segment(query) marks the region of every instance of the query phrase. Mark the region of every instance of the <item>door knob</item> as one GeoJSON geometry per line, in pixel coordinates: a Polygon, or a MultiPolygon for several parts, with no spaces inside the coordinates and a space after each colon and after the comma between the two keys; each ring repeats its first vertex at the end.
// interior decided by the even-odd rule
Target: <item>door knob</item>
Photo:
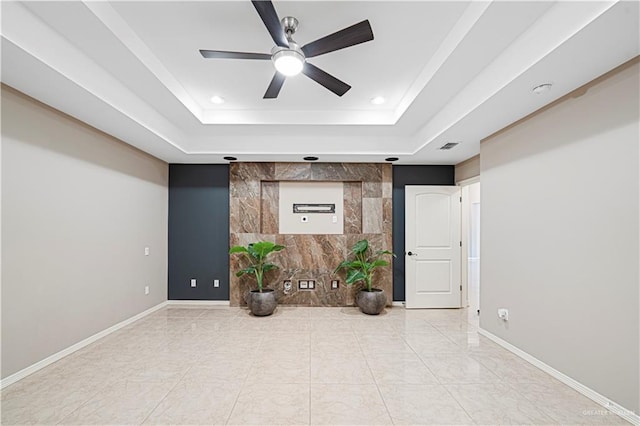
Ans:
{"type": "Polygon", "coordinates": [[[416,253],[412,253],[410,250],[407,254],[410,256],[415,256],[419,255],[416,253]]]}

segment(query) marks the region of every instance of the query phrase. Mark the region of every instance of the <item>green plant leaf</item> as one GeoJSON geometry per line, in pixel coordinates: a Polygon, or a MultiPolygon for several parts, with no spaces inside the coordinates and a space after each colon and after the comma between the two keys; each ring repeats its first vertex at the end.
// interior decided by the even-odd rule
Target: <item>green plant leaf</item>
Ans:
{"type": "Polygon", "coordinates": [[[263,264],[263,271],[266,272],[270,270],[280,268],[276,265],[271,263],[267,263],[263,264]]]}
{"type": "Polygon", "coordinates": [[[353,247],[351,251],[356,254],[360,254],[366,252],[368,249],[369,245],[368,240],[364,239],[357,242],[353,247]]]}
{"type": "Polygon", "coordinates": [[[231,248],[230,247],[229,254],[240,253],[247,253],[248,251],[246,247],[240,246],[235,246],[231,248]]]}
{"type": "Polygon", "coordinates": [[[339,272],[342,269],[349,268],[351,262],[347,260],[344,260],[337,266],[333,273],[335,274],[339,272]]]}
{"type": "Polygon", "coordinates": [[[376,252],[376,256],[380,256],[386,254],[390,255],[394,257],[396,257],[396,255],[394,253],[387,250],[379,250],[377,251],[376,252]]]}
{"type": "Polygon", "coordinates": [[[345,282],[350,285],[355,283],[359,281],[363,281],[366,279],[366,275],[363,271],[355,269],[353,269],[348,272],[345,282]]]}
{"type": "Polygon", "coordinates": [[[379,259],[378,259],[371,263],[371,269],[378,267],[387,266],[389,265],[389,262],[385,260],[379,259]]]}

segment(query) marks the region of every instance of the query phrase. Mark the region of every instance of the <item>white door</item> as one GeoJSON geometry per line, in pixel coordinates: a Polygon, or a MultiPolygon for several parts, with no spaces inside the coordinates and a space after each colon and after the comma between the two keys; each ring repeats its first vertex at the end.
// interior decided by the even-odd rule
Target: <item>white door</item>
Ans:
{"type": "Polygon", "coordinates": [[[459,308],[461,304],[461,291],[460,188],[456,186],[416,186],[406,185],[405,190],[406,223],[405,228],[405,262],[406,278],[405,303],[406,308],[459,308]]]}

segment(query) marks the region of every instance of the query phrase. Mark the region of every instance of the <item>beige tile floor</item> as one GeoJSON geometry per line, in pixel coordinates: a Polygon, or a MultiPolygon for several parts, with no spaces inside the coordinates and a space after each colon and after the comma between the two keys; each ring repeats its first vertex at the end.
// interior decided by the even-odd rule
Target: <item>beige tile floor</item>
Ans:
{"type": "Polygon", "coordinates": [[[185,425],[202,424],[263,425],[308,424],[321,425],[534,424],[539,425],[626,424],[623,420],[477,333],[478,322],[475,314],[462,310],[406,310],[396,306],[375,317],[366,316],[354,308],[305,308],[280,306],[272,317],[256,318],[239,308],[166,307],[6,388],[2,393],[2,424],[76,424],[80,425],[161,424],[185,425]]]}

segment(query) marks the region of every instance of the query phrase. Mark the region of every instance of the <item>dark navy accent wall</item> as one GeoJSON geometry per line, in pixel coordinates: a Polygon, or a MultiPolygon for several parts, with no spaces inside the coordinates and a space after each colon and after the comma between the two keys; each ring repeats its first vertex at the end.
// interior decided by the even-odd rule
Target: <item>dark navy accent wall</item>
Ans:
{"type": "Polygon", "coordinates": [[[169,169],[168,267],[168,300],[229,300],[229,165],[187,164],[170,164],[169,169]],[[194,277],[197,281],[196,288],[190,287],[190,281],[194,277]],[[214,278],[220,280],[220,287],[214,288],[214,278]]]}
{"type": "Polygon", "coordinates": [[[393,282],[393,301],[405,301],[405,296],[405,200],[404,185],[455,185],[454,166],[442,165],[399,165],[393,167],[393,250],[397,257],[394,261],[393,282]]]}

